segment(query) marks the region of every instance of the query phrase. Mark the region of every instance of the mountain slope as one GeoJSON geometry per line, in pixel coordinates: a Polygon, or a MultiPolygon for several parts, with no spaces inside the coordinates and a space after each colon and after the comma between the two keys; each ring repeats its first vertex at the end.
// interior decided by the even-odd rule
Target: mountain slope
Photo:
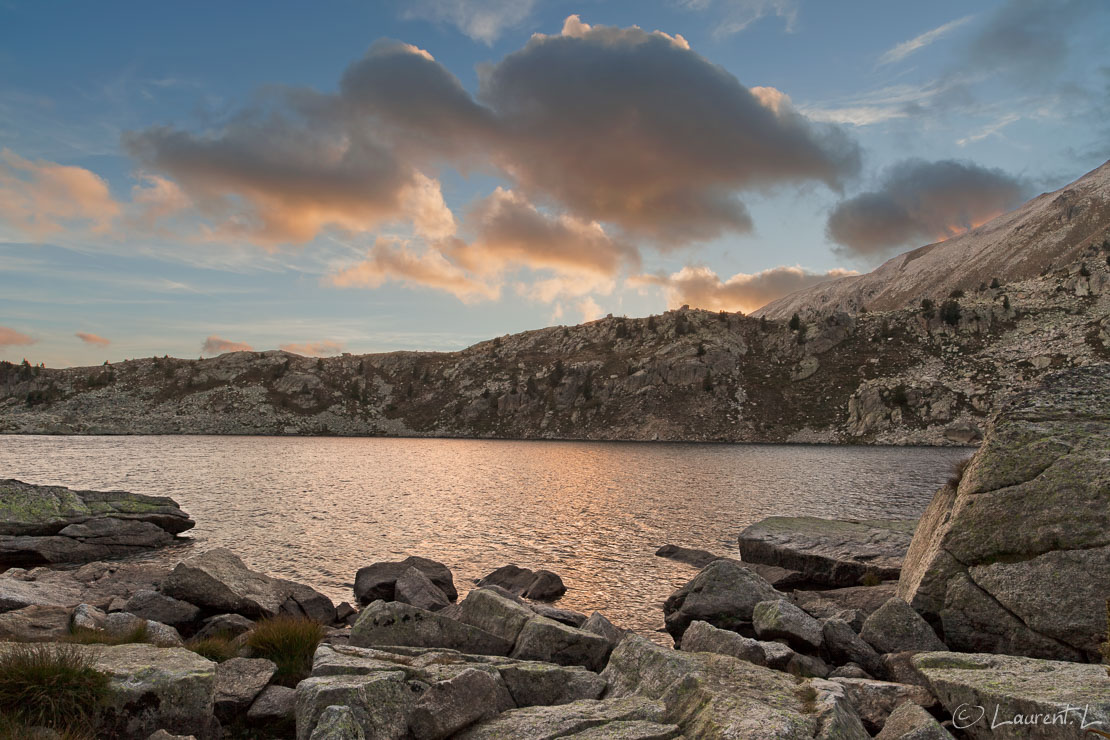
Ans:
{"type": "Polygon", "coordinates": [[[972,291],[981,285],[989,285],[995,279],[1008,283],[1035,278],[1048,271],[1067,267],[1082,259],[1086,250],[1110,238],[1110,161],[1058,191],[1040,195],[1017,209],[964,234],[898,255],[867,274],[832,280],[792,294],[762,307],[753,315],[787,319],[795,313],[804,317],[838,311],[854,313],[860,310],[881,311],[916,307],[923,298],[944,299],[954,290],[972,291]]]}

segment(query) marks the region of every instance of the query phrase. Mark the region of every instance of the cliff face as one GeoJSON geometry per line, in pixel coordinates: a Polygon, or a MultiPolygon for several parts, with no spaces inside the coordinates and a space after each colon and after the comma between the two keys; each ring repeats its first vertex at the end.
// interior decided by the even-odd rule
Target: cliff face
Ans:
{"type": "Polygon", "coordinates": [[[50,369],[0,363],[0,432],[63,434],[318,434],[526,438],[935,444],[975,442],[982,422],[1004,395],[1032,384],[1051,369],[1110,360],[1110,276],[1102,244],[1082,251],[1081,260],[1033,279],[969,293],[959,300],[960,318],[953,325],[913,309],[858,314],[831,313],[804,321],[804,330],[792,330],[787,322],[685,309],[643,319],[609,318],[578,326],[550,328],[494,339],[455,353],[398,353],[313,359],[277,351],[231,353],[205,360],[152,358],[99,367],[50,369]]]}
{"type": "Polygon", "coordinates": [[[797,313],[804,317],[838,311],[856,312],[863,308],[874,312],[916,307],[924,297],[939,301],[958,288],[968,293],[997,279],[1004,284],[1032,279],[1082,262],[1091,247],[1099,248],[1110,235],[1110,161],[1073,183],[1057,191],[1040,195],[1017,209],[968,232],[940,243],[926,245],[893,258],[869,273],[829,281],[779,299],[758,310],[755,314],[783,320],[797,313]]]}

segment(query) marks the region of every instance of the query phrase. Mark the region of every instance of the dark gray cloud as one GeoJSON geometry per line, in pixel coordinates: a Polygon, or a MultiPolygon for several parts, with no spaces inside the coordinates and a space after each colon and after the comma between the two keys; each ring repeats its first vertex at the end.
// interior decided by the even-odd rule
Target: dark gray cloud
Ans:
{"type": "Polygon", "coordinates": [[[1028,196],[1029,184],[998,169],[983,168],[972,163],[947,160],[934,162],[913,159],[900,162],[886,171],[877,190],[866,192],[841,202],[832,210],[827,223],[827,236],[849,254],[866,257],[882,256],[896,249],[944,239],[980,224],[1019,205],[1028,196]]]}

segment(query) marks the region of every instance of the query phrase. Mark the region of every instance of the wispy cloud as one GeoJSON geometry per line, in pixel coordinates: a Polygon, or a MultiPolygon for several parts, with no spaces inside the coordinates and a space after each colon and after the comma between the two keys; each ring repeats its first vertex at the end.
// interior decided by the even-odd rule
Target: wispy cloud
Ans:
{"type": "Polygon", "coordinates": [[[784,30],[791,34],[795,29],[799,12],[799,0],[679,0],[679,4],[688,9],[698,11],[712,11],[717,17],[712,34],[717,37],[728,36],[744,31],[754,23],[768,16],[776,16],[784,21],[784,30]]]}
{"type": "Polygon", "coordinates": [[[977,132],[957,140],[957,145],[963,147],[996,135],[1000,135],[1000,131],[1011,124],[1017,122],[1023,118],[1022,114],[1012,113],[1006,115],[992,123],[981,128],[977,132]]]}
{"type": "Polygon", "coordinates": [[[111,340],[93,333],[81,332],[76,332],[75,336],[83,342],[87,344],[105,347],[111,345],[111,340]]]}
{"type": "Polygon", "coordinates": [[[976,16],[969,15],[949,22],[901,43],[896,45],[879,57],[878,65],[883,66],[901,61],[912,54],[936,41],[969,22],[976,16]]]}
{"type": "Polygon", "coordinates": [[[532,15],[536,0],[409,0],[400,14],[403,19],[417,19],[452,25],[471,39],[491,45],[506,31],[518,26],[532,15]]]}
{"type": "Polygon", "coordinates": [[[228,340],[215,335],[211,335],[206,338],[202,344],[201,351],[203,355],[216,355],[229,352],[248,351],[252,351],[252,346],[246,343],[228,340]]]}
{"type": "Polygon", "coordinates": [[[0,347],[15,346],[24,346],[34,344],[36,340],[30,336],[5,326],[0,326],[0,347]]]}
{"type": "Polygon", "coordinates": [[[281,350],[295,354],[318,357],[325,356],[332,356],[338,354],[343,351],[343,345],[338,342],[330,340],[320,340],[301,343],[289,343],[280,345],[281,350]]]}

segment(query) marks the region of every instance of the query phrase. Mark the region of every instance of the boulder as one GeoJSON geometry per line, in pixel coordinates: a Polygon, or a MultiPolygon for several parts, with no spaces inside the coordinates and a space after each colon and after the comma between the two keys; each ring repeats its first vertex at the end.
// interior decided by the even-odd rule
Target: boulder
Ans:
{"type": "Polygon", "coordinates": [[[73,611],[71,622],[73,628],[91,630],[103,630],[107,616],[104,611],[88,604],[79,604],[73,611]]]}
{"type": "Polygon", "coordinates": [[[0,567],[78,562],[130,555],[173,543],[174,536],[196,525],[172,499],[117,491],[106,492],[75,490],[60,486],[40,486],[4,478],[0,483],[0,567]]]}
{"type": "Polygon", "coordinates": [[[13,568],[0,574],[0,613],[30,605],[74,607],[83,603],[105,610],[114,602],[119,602],[120,608],[137,591],[156,587],[169,572],[168,567],[155,563],[94,562],[85,564],[76,570],[59,570],[43,567],[29,569],[13,568]]]}
{"type": "Polygon", "coordinates": [[[664,724],[645,721],[634,720],[630,721],[615,721],[594,727],[569,735],[561,736],[567,740],[669,740],[682,737],[680,728],[676,725],[664,724]]]}
{"type": "Polygon", "coordinates": [[[165,596],[154,590],[145,589],[136,592],[127,601],[125,605],[125,611],[140,617],[176,627],[190,624],[196,620],[200,613],[200,609],[192,604],[165,596]]]}
{"type": "Polygon", "coordinates": [[[710,740],[729,738],[748,739],[836,737],[854,740],[864,740],[868,737],[839,685],[818,679],[800,679],[724,655],[669,650],[631,634],[614,651],[602,675],[610,685],[608,697],[638,696],[661,701],[666,709],[661,718],[643,718],[678,725],[686,737],[710,740]]]}
{"type": "Polygon", "coordinates": [[[401,740],[408,733],[408,719],[417,697],[405,680],[404,673],[397,671],[358,675],[345,675],[307,678],[296,686],[296,740],[310,740],[325,712],[331,706],[348,707],[353,716],[355,725],[362,731],[368,740],[401,740]]]}
{"type": "Polygon", "coordinates": [[[19,642],[56,641],[64,638],[70,632],[70,611],[64,607],[54,606],[29,606],[0,614],[0,640],[19,642]]]}
{"type": "Polygon", "coordinates": [[[954,740],[953,736],[937,722],[935,718],[919,705],[911,701],[907,701],[894,710],[887,719],[882,731],[875,736],[876,740],[954,740]]]}
{"type": "Polygon", "coordinates": [[[1078,740],[1091,737],[1085,730],[1089,728],[1110,732],[1110,679],[1105,666],[1001,655],[937,652],[917,654],[913,659],[914,666],[926,679],[932,692],[953,718],[954,724],[973,740],[1012,738],[1078,740]]]}
{"type": "Polygon", "coordinates": [[[430,611],[436,611],[446,607],[451,603],[442,591],[420,570],[414,567],[408,567],[397,579],[395,583],[395,600],[399,602],[409,604],[430,611]]]}
{"type": "Polygon", "coordinates": [[[612,648],[604,637],[535,615],[521,628],[510,657],[522,660],[536,660],[563,665],[579,665],[593,671],[601,671],[612,648]]]}
{"type": "Polygon", "coordinates": [[[823,628],[823,636],[825,648],[833,661],[839,664],[854,663],[860,666],[866,671],[873,676],[882,674],[882,667],[881,658],[875,650],[855,633],[848,624],[840,620],[834,618],[825,621],[823,628]]]}
{"type": "Polygon", "coordinates": [[[738,536],[742,561],[776,566],[800,572],[807,582],[831,588],[860,585],[866,576],[880,580],[897,579],[917,524],[916,520],[831,520],[812,517],[770,517],[748,527],[738,536]]]}
{"type": "Polygon", "coordinates": [[[913,666],[912,658],[918,653],[907,651],[906,652],[888,653],[881,656],[883,669],[882,673],[887,680],[905,684],[913,684],[927,687],[927,682],[913,666]]]}
{"type": "Polygon", "coordinates": [[[955,650],[1005,653],[1050,659],[1096,660],[1105,629],[1104,602],[1110,590],[1110,510],[1105,496],[1110,487],[1110,416],[1110,365],[1099,364],[1047,374],[1037,388],[1016,395],[1004,403],[987,428],[984,441],[955,486],[947,485],[938,491],[923,516],[899,584],[898,594],[929,620],[940,620],[947,645],[955,650]]]}
{"type": "Polygon", "coordinates": [[[786,599],[761,602],[753,608],[753,626],[758,637],[763,640],[785,639],[792,645],[811,652],[819,649],[823,643],[821,623],[786,599]]]}
{"type": "Polygon", "coordinates": [[[214,712],[221,722],[229,722],[252,706],[255,700],[267,685],[277,670],[276,664],[267,659],[233,658],[218,664],[216,672],[216,682],[214,700],[214,712]]]}
{"type": "MultiPolygon", "coordinates": [[[[734,632],[716,628],[706,622],[696,620],[687,629],[682,639],[681,650],[688,652],[710,652],[730,656],[762,666],[769,666],[769,661],[763,647],[766,644],[754,639],[744,637],[734,632]]],[[[790,660],[790,655],[783,655],[777,668],[782,670],[790,660]]],[[[785,646],[779,646],[792,655],[793,651],[785,646]]]]}
{"type": "Polygon", "coordinates": [[[908,651],[943,651],[947,649],[931,627],[908,603],[897,597],[893,597],[866,619],[859,636],[881,653],[892,653],[908,651]]]}
{"type": "Polygon", "coordinates": [[[248,721],[262,724],[283,722],[293,718],[295,714],[295,689],[283,686],[271,685],[264,688],[251,705],[246,714],[248,721]]]}
{"type": "Polygon", "coordinates": [[[415,740],[442,740],[480,720],[490,718],[498,713],[497,706],[504,702],[499,695],[506,691],[505,685],[487,673],[473,669],[467,669],[450,679],[433,684],[419,698],[413,707],[410,719],[410,727],[415,740]]]}
{"type": "Polygon", "coordinates": [[[162,594],[196,605],[207,612],[236,613],[254,619],[286,614],[311,617],[327,623],[334,622],[334,609],[329,599],[307,586],[271,577],[247,568],[243,561],[226,548],[216,548],[179,562],[162,585],[162,594]]]}
{"type": "Polygon", "coordinates": [[[859,678],[831,678],[829,679],[843,686],[847,697],[858,713],[866,729],[873,733],[881,731],[891,713],[907,700],[927,709],[938,704],[928,689],[920,686],[903,684],[859,678]]]}
{"type": "Polygon", "coordinates": [[[354,593],[360,605],[365,605],[377,600],[395,601],[395,583],[409,567],[414,567],[422,572],[442,591],[449,601],[456,601],[458,594],[454,586],[452,573],[445,565],[429,559],[416,556],[411,556],[402,561],[396,562],[381,562],[359,569],[356,574],[354,593]]]}
{"type": "Polygon", "coordinates": [[[528,606],[505,597],[489,588],[477,588],[470,591],[464,600],[459,603],[456,618],[460,622],[467,624],[499,637],[511,645],[516,642],[518,636],[526,623],[537,615],[528,606]]]}
{"type": "Polygon", "coordinates": [[[578,628],[582,628],[588,618],[585,614],[571,610],[554,607],[548,604],[539,603],[529,604],[532,611],[539,615],[567,625],[578,628]]]}
{"type": "Polygon", "coordinates": [[[597,674],[579,666],[562,666],[541,662],[515,662],[497,667],[514,702],[518,707],[560,705],[583,699],[599,699],[606,687],[606,681],[597,674]]]}
{"type": "MultiPolygon", "coordinates": [[[[831,676],[832,672],[829,666],[821,658],[800,653],[792,653],[784,671],[793,675],[805,678],[826,678],[831,676]]],[[[778,643],[761,643],[765,646],[774,645],[778,643]]],[[[777,668],[775,664],[769,663],[768,667],[777,668]]]]}
{"type": "Polygon", "coordinates": [[[251,630],[255,623],[251,620],[238,614],[218,614],[205,619],[195,636],[199,639],[220,636],[231,638],[237,637],[251,630]]]}
{"type": "Polygon", "coordinates": [[[609,642],[612,647],[616,647],[627,632],[616,626],[602,614],[595,611],[589,617],[581,626],[581,629],[598,635],[603,637],[609,642]]]}
{"type": "Polygon", "coordinates": [[[864,619],[897,594],[897,585],[894,581],[874,586],[860,586],[814,591],[795,590],[791,595],[796,604],[818,619],[835,616],[834,613],[815,614],[810,609],[829,609],[828,604],[834,604],[833,611],[858,613],[860,618],[860,629],[864,619]]]}
{"type": "Polygon", "coordinates": [[[860,666],[854,663],[848,663],[829,672],[826,677],[830,679],[843,678],[868,679],[874,678],[869,674],[860,666]]]}
{"type": "Polygon", "coordinates": [[[547,570],[534,571],[514,565],[507,565],[499,568],[478,581],[478,587],[498,586],[514,594],[538,601],[552,601],[562,596],[566,589],[560,577],[556,574],[547,570]]]}
{"type": "Polygon", "coordinates": [[[688,625],[695,620],[704,621],[722,629],[737,629],[750,623],[755,605],[759,602],[781,598],[781,594],[760,577],[736,561],[728,560],[719,560],[711,563],[689,582],[669,596],[664,604],[665,626],[678,645],[688,625]]]}
{"type": "Polygon", "coordinates": [[[354,712],[350,707],[341,705],[330,705],[323,710],[311,735],[309,740],[367,740],[366,735],[355,716],[354,712]]]}
{"type": "Polygon", "coordinates": [[[456,740],[504,740],[512,738],[562,738],[595,728],[602,729],[612,723],[634,721],[659,722],[664,711],[661,703],[637,696],[606,700],[582,700],[554,706],[538,706],[509,710],[488,721],[480,723],[458,734],[456,740]]]}
{"type": "Polygon", "coordinates": [[[380,645],[447,648],[475,654],[506,655],[513,646],[512,642],[473,626],[409,605],[392,602],[376,601],[363,609],[350,634],[350,644],[359,647],[371,647],[380,645]]]}
{"type": "Polygon", "coordinates": [[[662,545],[655,553],[656,556],[665,558],[693,566],[699,569],[703,568],[711,562],[720,558],[709,551],[684,547],[672,544],[662,545]]]}

